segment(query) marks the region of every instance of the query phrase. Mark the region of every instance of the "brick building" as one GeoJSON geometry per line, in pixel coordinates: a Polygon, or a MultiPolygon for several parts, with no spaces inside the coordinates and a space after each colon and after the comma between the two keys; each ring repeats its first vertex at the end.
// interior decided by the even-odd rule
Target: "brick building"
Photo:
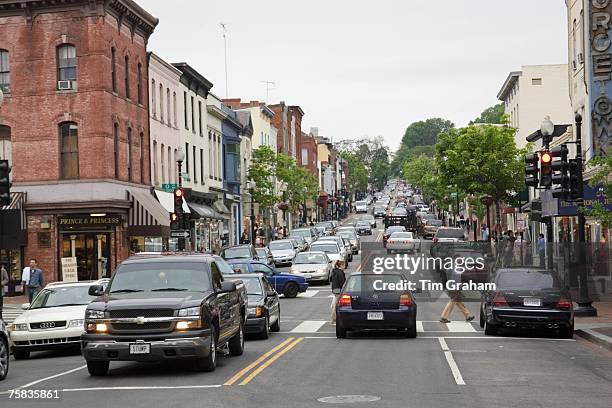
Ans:
{"type": "Polygon", "coordinates": [[[300,164],[301,144],[301,124],[304,113],[302,109],[298,106],[288,106],[282,101],[278,104],[268,106],[274,113],[272,120],[272,124],[277,130],[277,152],[291,156],[296,159],[296,163],[300,164]]]}
{"type": "Polygon", "coordinates": [[[298,163],[301,167],[306,167],[313,176],[318,178],[319,173],[318,166],[317,143],[313,135],[303,132],[301,134],[301,151],[298,163]]]}
{"type": "Polygon", "coordinates": [[[9,84],[4,84],[5,100],[0,109],[0,132],[10,143],[13,189],[23,197],[22,214],[27,222],[26,238],[19,249],[9,254],[11,277],[18,280],[18,271],[29,258],[37,258],[47,281],[63,279],[62,264],[71,261],[61,258],[76,258],[79,280],[108,276],[115,266],[128,256],[130,239],[134,237],[168,234],[168,214],[151,195],[149,189],[151,182],[149,137],[147,41],[159,21],[132,0],[71,0],[61,1],[0,0],[0,51],[8,58],[9,84]]]}

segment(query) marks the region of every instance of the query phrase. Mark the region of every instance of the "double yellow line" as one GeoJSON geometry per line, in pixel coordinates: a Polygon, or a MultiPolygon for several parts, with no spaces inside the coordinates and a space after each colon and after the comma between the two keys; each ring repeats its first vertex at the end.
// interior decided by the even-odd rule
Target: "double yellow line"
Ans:
{"type": "Polygon", "coordinates": [[[223,384],[227,386],[233,385],[239,381],[242,377],[242,381],[238,385],[246,385],[265,369],[298,344],[305,339],[303,337],[293,338],[295,337],[290,337],[264,354],[255,361],[237,373],[223,384]]]}

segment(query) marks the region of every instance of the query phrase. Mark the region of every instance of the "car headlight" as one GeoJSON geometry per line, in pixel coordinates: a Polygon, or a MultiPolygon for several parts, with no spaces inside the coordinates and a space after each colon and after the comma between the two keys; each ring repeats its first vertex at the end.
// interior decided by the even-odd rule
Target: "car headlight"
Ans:
{"type": "Polygon", "coordinates": [[[96,310],[87,310],[86,313],[85,318],[88,319],[102,319],[106,316],[105,315],[104,311],[96,310]]]}
{"type": "Polygon", "coordinates": [[[179,310],[178,315],[179,317],[194,316],[199,316],[200,314],[200,308],[199,306],[197,307],[193,307],[181,309],[179,310]]]}
{"type": "Polygon", "coordinates": [[[11,332],[12,331],[28,331],[28,324],[24,324],[23,323],[19,324],[13,324],[9,326],[11,332]]]}
{"type": "Polygon", "coordinates": [[[74,319],[76,320],[71,320],[68,327],[80,327],[84,326],[84,319],[74,319]]]}
{"type": "Polygon", "coordinates": [[[322,268],[320,269],[319,269],[315,272],[320,273],[324,273],[326,272],[326,268],[322,268]]]}

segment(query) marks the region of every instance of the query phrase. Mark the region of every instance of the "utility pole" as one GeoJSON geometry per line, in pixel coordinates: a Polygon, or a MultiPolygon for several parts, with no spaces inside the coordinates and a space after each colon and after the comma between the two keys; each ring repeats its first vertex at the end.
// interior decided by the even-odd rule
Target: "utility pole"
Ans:
{"type": "Polygon", "coordinates": [[[227,99],[229,97],[228,88],[228,73],[227,52],[227,23],[220,23],[223,33],[224,47],[224,51],[225,73],[225,95],[227,99]]]}
{"type": "Polygon", "coordinates": [[[259,82],[266,84],[266,95],[265,102],[268,103],[269,97],[269,92],[271,88],[271,86],[275,86],[275,82],[273,81],[263,80],[259,82]]]}

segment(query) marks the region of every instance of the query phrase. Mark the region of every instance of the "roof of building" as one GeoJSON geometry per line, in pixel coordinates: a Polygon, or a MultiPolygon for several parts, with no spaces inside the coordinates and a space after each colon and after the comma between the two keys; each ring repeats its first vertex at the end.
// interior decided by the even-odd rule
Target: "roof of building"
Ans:
{"type": "Polygon", "coordinates": [[[505,100],[508,94],[514,86],[518,79],[522,75],[522,71],[514,71],[509,74],[497,95],[498,100],[505,100]]]}

